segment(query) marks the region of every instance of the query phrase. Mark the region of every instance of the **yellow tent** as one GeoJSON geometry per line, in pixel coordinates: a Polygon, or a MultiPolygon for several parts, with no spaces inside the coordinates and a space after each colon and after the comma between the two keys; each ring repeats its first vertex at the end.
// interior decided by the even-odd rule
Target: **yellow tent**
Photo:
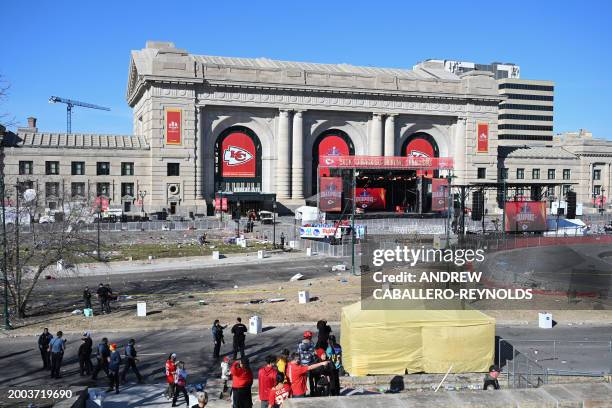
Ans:
{"type": "Polygon", "coordinates": [[[341,343],[345,370],[355,377],[370,374],[386,375],[420,372],[435,373],[445,373],[452,364],[452,373],[487,371],[493,362],[494,352],[495,319],[475,310],[361,310],[361,301],[342,308],[341,323],[341,343]]]}

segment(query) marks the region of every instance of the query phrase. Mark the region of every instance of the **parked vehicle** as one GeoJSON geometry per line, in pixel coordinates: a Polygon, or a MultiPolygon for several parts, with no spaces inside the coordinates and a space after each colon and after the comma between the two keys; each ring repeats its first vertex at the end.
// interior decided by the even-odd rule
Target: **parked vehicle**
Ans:
{"type": "Polygon", "coordinates": [[[263,210],[259,212],[259,217],[261,221],[262,224],[272,224],[274,221],[274,215],[272,212],[268,211],[263,211],[263,210]]]}

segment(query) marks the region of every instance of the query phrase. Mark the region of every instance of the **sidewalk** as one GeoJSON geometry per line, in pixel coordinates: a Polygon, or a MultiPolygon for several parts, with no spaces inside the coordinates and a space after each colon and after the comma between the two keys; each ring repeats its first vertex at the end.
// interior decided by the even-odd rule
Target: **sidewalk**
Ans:
{"type": "Polygon", "coordinates": [[[229,254],[218,260],[213,259],[212,256],[207,256],[154,259],[150,261],[146,260],[134,261],[118,261],[106,263],[101,262],[93,263],[85,263],[76,265],[73,270],[78,275],[91,275],[124,274],[150,272],[161,272],[173,270],[193,270],[197,269],[224,266],[238,265],[246,263],[270,263],[285,262],[289,260],[301,260],[307,257],[305,253],[301,252],[283,252],[279,250],[266,251],[267,257],[263,259],[258,259],[257,252],[242,254],[229,254]]]}

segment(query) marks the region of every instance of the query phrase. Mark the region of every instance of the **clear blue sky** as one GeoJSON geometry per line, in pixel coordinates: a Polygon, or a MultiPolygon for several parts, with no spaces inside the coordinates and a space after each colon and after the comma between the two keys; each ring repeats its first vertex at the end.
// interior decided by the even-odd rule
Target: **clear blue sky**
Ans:
{"type": "Polygon", "coordinates": [[[51,94],[112,107],[110,112],[78,108],[73,115],[73,132],[131,133],[131,109],[126,105],[125,97],[130,50],[143,48],[147,39],[168,40],[194,54],[252,57],[331,63],[411,68],[418,61],[429,58],[454,59],[482,62],[513,62],[520,65],[522,78],[556,81],[554,131],[558,132],[587,128],[597,136],[612,139],[612,2],[606,1],[399,1],[395,2],[373,1],[182,1],[37,1],[22,0],[1,2],[2,32],[0,39],[0,73],[11,85],[9,97],[0,106],[0,113],[10,113],[22,126],[29,115],[39,117],[39,128],[46,131],[65,131],[65,106],[46,102],[51,94]]]}

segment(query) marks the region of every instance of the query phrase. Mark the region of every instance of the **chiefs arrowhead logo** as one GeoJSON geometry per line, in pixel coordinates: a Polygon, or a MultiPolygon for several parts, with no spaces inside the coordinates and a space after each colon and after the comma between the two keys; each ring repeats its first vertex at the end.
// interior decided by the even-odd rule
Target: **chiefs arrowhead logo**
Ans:
{"type": "Polygon", "coordinates": [[[253,155],[245,149],[235,146],[228,146],[224,152],[223,160],[227,165],[232,166],[241,165],[248,162],[253,159],[253,155]]]}
{"type": "Polygon", "coordinates": [[[488,136],[486,133],[481,133],[479,136],[480,140],[487,140],[488,136]]]}
{"type": "Polygon", "coordinates": [[[416,150],[411,150],[409,154],[409,156],[416,157],[428,158],[431,157],[427,154],[423,152],[416,150]]]}

